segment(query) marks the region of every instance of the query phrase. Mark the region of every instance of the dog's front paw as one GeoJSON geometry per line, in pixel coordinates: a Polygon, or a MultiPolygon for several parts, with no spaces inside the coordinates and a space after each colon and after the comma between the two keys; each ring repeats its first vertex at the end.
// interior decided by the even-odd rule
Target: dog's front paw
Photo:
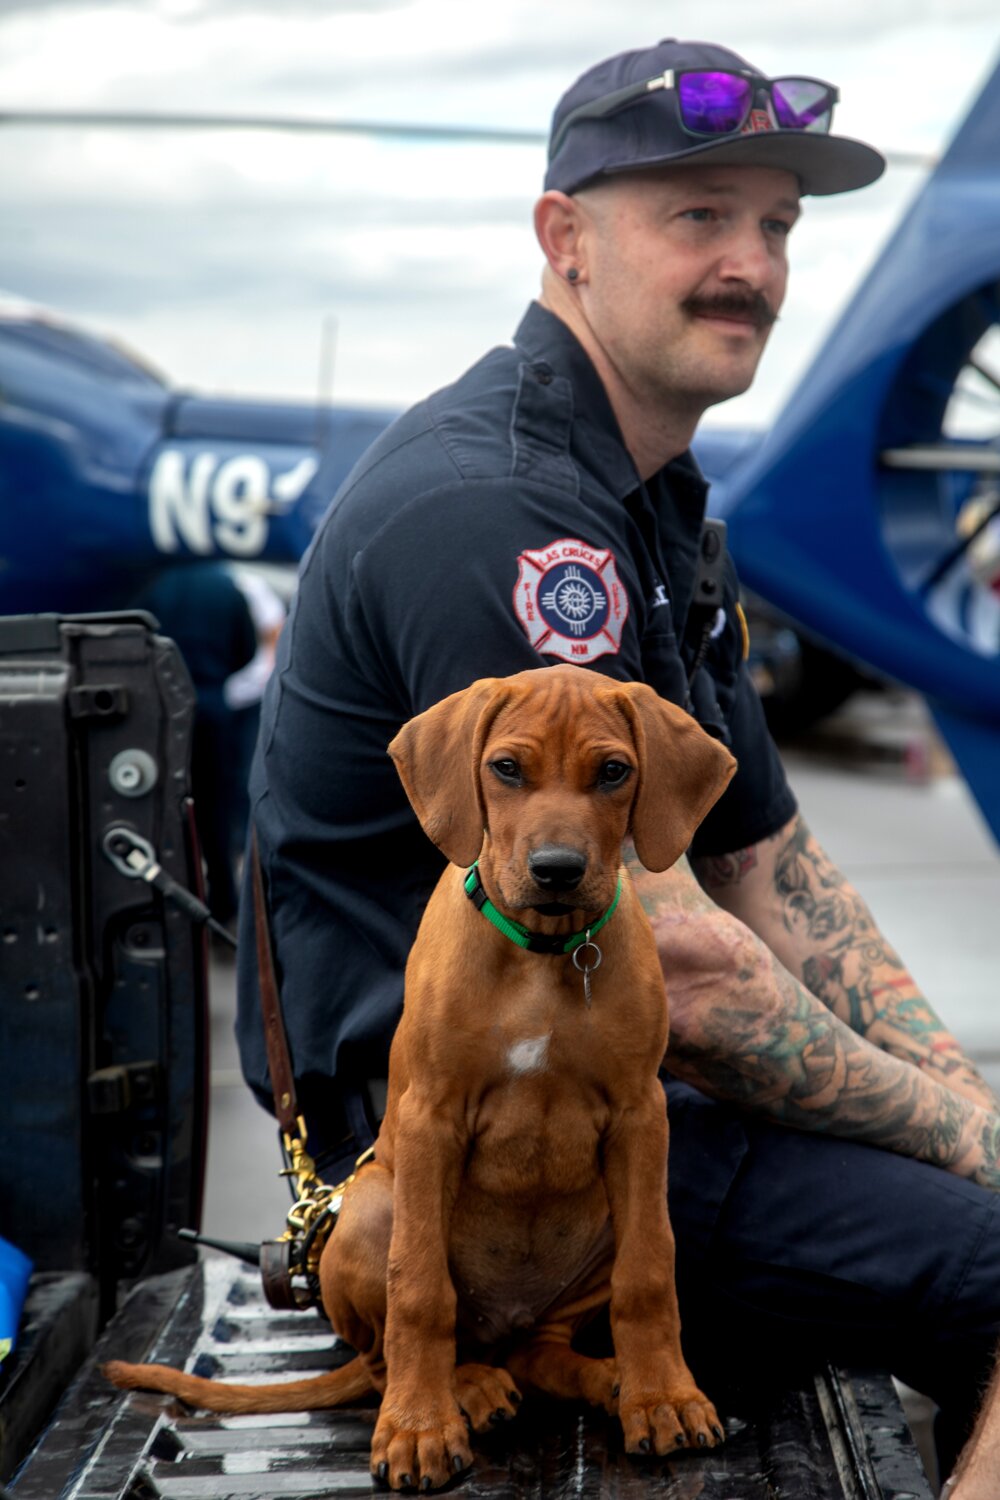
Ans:
{"type": "Polygon", "coordinates": [[[464,1363],[455,1368],[454,1389],[457,1402],[473,1430],[484,1433],[494,1426],[512,1419],[522,1398],[511,1376],[504,1368],[475,1363],[464,1363]]]}
{"type": "Polygon", "coordinates": [[[465,1420],[454,1399],[444,1402],[417,1401],[410,1403],[384,1400],[372,1439],[371,1470],[374,1479],[396,1490],[414,1488],[424,1492],[441,1487],[471,1465],[472,1457],[465,1420]]]}
{"type": "Polygon", "coordinates": [[[713,1447],[725,1441],[722,1425],[713,1405],[695,1386],[691,1385],[665,1394],[644,1392],[632,1393],[622,1390],[619,1400],[619,1413],[625,1440],[628,1453],[665,1455],[683,1447],[698,1448],[713,1447]]]}

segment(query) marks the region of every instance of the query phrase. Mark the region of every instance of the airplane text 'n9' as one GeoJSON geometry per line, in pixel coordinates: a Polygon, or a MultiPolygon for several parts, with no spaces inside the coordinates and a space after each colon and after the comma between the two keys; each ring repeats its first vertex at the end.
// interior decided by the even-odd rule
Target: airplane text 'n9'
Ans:
{"type": "Polygon", "coordinates": [[[228,454],[192,446],[166,446],[157,454],[149,480],[149,529],[155,548],[168,556],[184,551],[200,556],[224,554],[243,559],[260,559],[265,553],[273,519],[288,513],[302,497],[320,466],[317,456],[298,459],[291,450],[285,458],[277,453],[266,458],[257,452],[236,451],[228,454]]]}
{"type": "Polygon", "coordinates": [[[0,304],[0,613],[103,611],[128,607],[162,566],[227,557],[239,562],[297,563],[338,485],[393,414],[384,411],[205,398],[174,390],[134,356],[48,312],[18,301],[0,304]]]}

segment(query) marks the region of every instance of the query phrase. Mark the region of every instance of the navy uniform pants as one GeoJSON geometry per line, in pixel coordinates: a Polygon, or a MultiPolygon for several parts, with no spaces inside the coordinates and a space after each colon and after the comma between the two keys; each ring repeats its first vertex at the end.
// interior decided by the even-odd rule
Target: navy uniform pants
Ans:
{"type": "Polygon", "coordinates": [[[666,1084],[670,1128],[669,1205],[678,1251],[678,1283],[686,1354],[698,1375],[724,1363],[753,1375],[760,1361],[779,1369],[799,1360],[814,1365],[818,1356],[881,1367],[939,1404],[938,1445],[945,1472],[964,1438],[989,1375],[1000,1328],[1000,1196],[935,1167],[865,1145],[790,1130],[716,1104],[682,1083],[666,1084]]]}

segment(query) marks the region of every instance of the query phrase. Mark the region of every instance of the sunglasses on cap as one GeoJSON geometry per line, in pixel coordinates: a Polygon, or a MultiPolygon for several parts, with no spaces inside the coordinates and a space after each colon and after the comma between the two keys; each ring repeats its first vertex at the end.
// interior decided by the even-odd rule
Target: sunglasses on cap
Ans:
{"type": "MultiPolygon", "coordinates": [[[[834,86],[814,78],[788,77],[769,79],[748,70],[717,70],[679,69],[666,71],[650,79],[620,89],[573,109],[562,121],[549,147],[549,161],[554,158],[570,129],[582,120],[604,118],[658,90],[673,90],[676,95],[681,125],[689,135],[705,138],[741,133],[750,121],[758,95],[763,94],[769,99],[774,122],[782,129],[828,134],[839,93],[834,86]]],[[[774,128],[771,118],[751,122],[751,130],[774,128]]]]}

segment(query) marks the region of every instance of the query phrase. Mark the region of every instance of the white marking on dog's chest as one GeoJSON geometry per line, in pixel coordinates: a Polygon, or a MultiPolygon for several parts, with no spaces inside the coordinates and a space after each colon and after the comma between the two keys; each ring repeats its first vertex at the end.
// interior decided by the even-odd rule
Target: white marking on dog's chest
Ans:
{"type": "Polygon", "coordinates": [[[519,1076],[542,1070],[546,1067],[549,1042],[551,1033],[547,1033],[542,1036],[523,1039],[512,1044],[506,1053],[506,1060],[509,1071],[519,1076]]]}

